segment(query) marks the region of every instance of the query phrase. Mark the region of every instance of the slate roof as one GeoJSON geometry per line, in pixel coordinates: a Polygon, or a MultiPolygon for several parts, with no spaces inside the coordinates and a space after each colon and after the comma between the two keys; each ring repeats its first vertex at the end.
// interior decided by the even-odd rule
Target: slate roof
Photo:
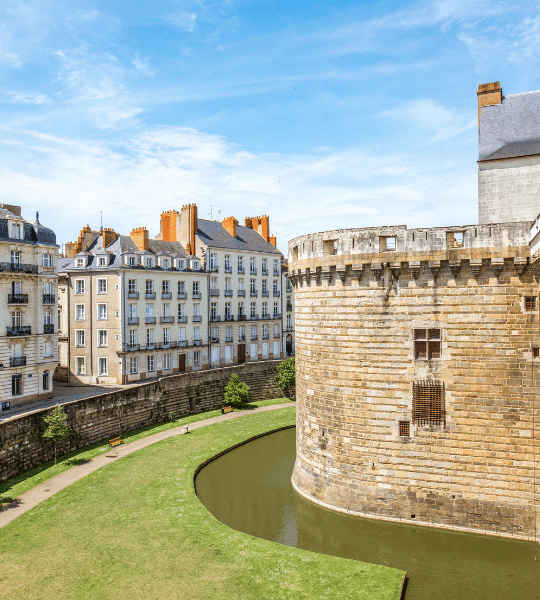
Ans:
{"type": "Polygon", "coordinates": [[[503,96],[501,104],[482,107],[479,134],[479,161],[526,156],[534,154],[540,154],[540,91],[503,96]]]}
{"type": "Polygon", "coordinates": [[[237,227],[237,237],[233,238],[222,225],[220,222],[198,219],[198,231],[196,235],[202,243],[212,248],[221,248],[235,250],[270,253],[280,255],[281,253],[271,244],[264,239],[258,232],[251,228],[239,225],[237,227]]]}
{"type": "Polygon", "coordinates": [[[8,209],[0,206],[0,239],[12,239],[9,235],[8,221],[7,217],[15,218],[17,222],[22,224],[23,237],[18,242],[34,243],[56,246],[56,235],[51,229],[43,226],[38,220],[29,222],[25,220],[8,209]]]}

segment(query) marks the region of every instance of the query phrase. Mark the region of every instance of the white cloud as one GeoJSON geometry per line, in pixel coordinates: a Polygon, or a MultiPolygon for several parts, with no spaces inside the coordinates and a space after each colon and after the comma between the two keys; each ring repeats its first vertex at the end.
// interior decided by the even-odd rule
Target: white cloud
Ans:
{"type": "Polygon", "coordinates": [[[181,30],[190,32],[194,31],[197,15],[198,14],[184,11],[179,11],[173,14],[167,15],[164,18],[181,30]]]}
{"type": "MultiPolygon", "coordinates": [[[[29,104],[36,105],[49,104],[52,102],[51,98],[44,94],[33,93],[29,92],[17,92],[12,91],[8,92],[4,92],[3,96],[7,102],[12,103],[29,104]]],[[[2,101],[2,97],[0,94],[0,102],[2,101]]]]}
{"type": "Polygon", "coordinates": [[[138,71],[142,74],[146,76],[153,76],[155,75],[154,71],[151,67],[149,58],[141,59],[137,54],[133,60],[132,64],[135,68],[138,71]]]}

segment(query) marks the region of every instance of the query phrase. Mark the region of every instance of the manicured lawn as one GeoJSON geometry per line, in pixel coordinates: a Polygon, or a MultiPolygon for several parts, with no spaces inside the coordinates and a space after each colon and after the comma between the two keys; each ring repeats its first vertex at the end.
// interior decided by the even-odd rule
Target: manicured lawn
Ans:
{"type": "Polygon", "coordinates": [[[292,407],[243,417],[213,425],[157,443],[114,462],[68,487],[0,530],[0,553],[2,565],[0,577],[0,596],[10,600],[58,599],[73,600],[104,600],[109,598],[137,600],[216,599],[349,599],[398,600],[404,573],[394,569],[303,551],[252,537],[230,529],[215,519],[197,499],[193,486],[193,473],[200,463],[223,449],[259,433],[294,423],[296,410],[292,407]]]}

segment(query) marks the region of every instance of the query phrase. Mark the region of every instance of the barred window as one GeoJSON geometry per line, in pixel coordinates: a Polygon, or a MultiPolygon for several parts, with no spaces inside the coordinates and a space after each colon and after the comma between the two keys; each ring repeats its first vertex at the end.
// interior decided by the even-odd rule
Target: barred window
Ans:
{"type": "Polygon", "coordinates": [[[428,360],[441,358],[441,329],[414,329],[414,355],[416,360],[428,360]]]}
{"type": "Polygon", "coordinates": [[[438,425],[445,424],[445,390],[444,383],[431,380],[426,380],[422,381],[417,381],[413,382],[413,398],[412,411],[413,423],[421,425],[438,425]]]}
{"type": "Polygon", "coordinates": [[[410,422],[408,421],[399,421],[399,436],[402,437],[410,437],[410,422]]]}
{"type": "Polygon", "coordinates": [[[532,311],[536,310],[536,296],[525,296],[525,310],[528,311],[532,311]]]}

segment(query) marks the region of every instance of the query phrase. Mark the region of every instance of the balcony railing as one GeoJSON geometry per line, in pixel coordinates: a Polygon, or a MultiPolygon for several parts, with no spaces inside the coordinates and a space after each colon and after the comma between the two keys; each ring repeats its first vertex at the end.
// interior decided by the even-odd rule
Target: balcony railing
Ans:
{"type": "Polygon", "coordinates": [[[274,270],[273,272],[273,276],[277,277],[280,276],[280,272],[278,270],[274,270]]]}
{"type": "Polygon", "coordinates": [[[257,297],[258,295],[258,291],[256,290],[251,290],[250,292],[250,296],[253,297],[257,297]]]}
{"type": "Polygon", "coordinates": [[[244,321],[246,319],[246,315],[243,313],[237,315],[237,320],[240,321],[244,321]]]}
{"type": "Polygon", "coordinates": [[[177,298],[180,299],[187,299],[187,293],[185,292],[178,292],[177,298]]]}
{"type": "Polygon", "coordinates": [[[192,321],[195,322],[202,322],[202,316],[199,315],[195,315],[192,317],[192,321]]]}
{"type": "Polygon", "coordinates": [[[217,264],[212,264],[211,262],[210,267],[210,272],[218,273],[219,268],[217,264]]]}
{"type": "Polygon", "coordinates": [[[44,324],[44,334],[53,334],[54,332],[54,324],[46,324],[48,323],[44,324]]]}
{"type": "Polygon", "coordinates": [[[22,336],[31,335],[31,326],[16,326],[14,327],[9,327],[5,328],[7,329],[6,335],[9,336],[22,336]]]}
{"type": "Polygon", "coordinates": [[[14,357],[10,357],[10,367],[15,367],[26,366],[26,356],[18,356],[14,357]]]}
{"type": "Polygon", "coordinates": [[[225,297],[232,297],[233,295],[233,290],[231,289],[225,289],[224,294],[225,297]]]}
{"type": "Polygon", "coordinates": [[[8,304],[27,304],[28,302],[28,294],[8,294],[8,304]]]}
{"type": "Polygon", "coordinates": [[[128,325],[135,325],[139,324],[139,318],[137,317],[128,317],[128,325]]]}
{"type": "Polygon", "coordinates": [[[210,295],[213,296],[219,296],[220,293],[218,288],[212,288],[210,291],[210,295]]]}
{"type": "Polygon", "coordinates": [[[278,290],[273,290],[273,296],[276,297],[280,297],[280,291],[278,290]]]}
{"type": "Polygon", "coordinates": [[[51,294],[44,294],[43,297],[43,304],[54,304],[55,302],[55,295],[51,294]]]}
{"type": "Polygon", "coordinates": [[[259,319],[259,315],[257,314],[251,314],[250,316],[250,320],[257,320],[259,319]]]}
{"type": "Polygon", "coordinates": [[[281,319],[281,314],[279,313],[274,313],[272,317],[272,319],[277,319],[275,320],[281,319]]]}
{"type": "Polygon", "coordinates": [[[252,333],[251,338],[252,339],[250,340],[255,341],[259,338],[258,337],[256,334],[254,336],[252,333]]]}
{"type": "Polygon", "coordinates": [[[199,346],[203,345],[203,343],[201,339],[195,339],[193,343],[194,346],[199,346]]]}
{"type": "Polygon", "coordinates": [[[126,351],[137,351],[140,349],[140,345],[139,344],[131,343],[133,344],[128,344],[124,345],[123,349],[126,351]]]}
{"type": "Polygon", "coordinates": [[[226,264],[224,268],[224,272],[227,273],[232,273],[232,266],[226,264]]]}
{"type": "Polygon", "coordinates": [[[164,317],[160,317],[160,322],[161,324],[166,323],[174,323],[175,319],[175,317],[173,316],[162,316],[164,317]]]}
{"type": "Polygon", "coordinates": [[[257,269],[256,267],[254,268],[250,268],[250,274],[252,275],[256,275],[257,273],[257,269]]]}
{"type": "Polygon", "coordinates": [[[131,299],[138,299],[139,297],[139,292],[134,291],[130,291],[129,293],[128,291],[128,298],[131,299]]]}
{"type": "Polygon", "coordinates": [[[172,299],[172,292],[162,292],[162,299],[172,299]]]}
{"type": "Polygon", "coordinates": [[[274,333],[274,337],[275,339],[280,338],[280,333],[274,333]]]}
{"type": "Polygon", "coordinates": [[[244,342],[246,338],[245,339],[245,335],[239,335],[238,340],[240,342],[244,342]]]}
{"type": "Polygon", "coordinates": [[[285,329],[286,332],[290,332],[293,331],[293,326],[291,325],[287,325],[285,329]]]}
{"type": "Polygon", "coordinates": [[[192,298],[195,299],[202,299],[202,294],[200,293],[193,293],[192,298]]]}
{"type": "Polygon", "coordinates": [[[179,340],[178,345],[180,347],[187,347],[188,345],[188,341],[186,340],[179,340]]]}
{"type": "Polygon", "coordinates": [[[266,289],[265,291],[263,288],[262,293],[262,297],[269,297],[269,291],[266,289]]]}
{"type": "Polygon", "coordinates": [[[153,350],[157,349],[157,343],[155,342],[147,342],[146,348],[142,346],[141,345],[141,350],[145,350],[143,349],[149,350],[153,350]]]}
{"type": "Polygon", "coordinates": [[[241,297],[245,297],[246,293],[247,292],[243,289],[239,290],[237,290],[237,294],[240,298],[241,295],[241,297]]]}
{"type": "Polygon", "coordinates": [[[263,332],[263,339],[269,339],[269,335],[268,333],[264,334],[263,332]]]}
{"type": "Polygon", "coordinates": [[[187,323],[188,319],[187,320],[187,316],[183,315],[179,316],[178,317],[178,323],[187,323]]]}
{"type": "Polygon", "coordinates": [[[156,317],[147,316],[146,318],[145,316],[145,323],[148,324],[155,324],[156,322],[156,317]]]}
{"type": "Polygon", "coordinates": [[[221,316],[219,315],[211,315],[210,318],[210,322],[220,322],[221,320],[221,316]]]}
{"type": "Polygon", "coordinates": [[[238,266],[237,271],[238,274],[245,274],[245,267],[243,266],[238,266]]]}
{"type": "Polygon", "coordinates": [[[219,337],[217,336],[212,336],[211,338],[211,342],[214,343],[219,343],[219,337]]]}
{"type": "Polygon", "coordinates": [[[16,263],[0,262],[0,271],[9,272],[20,272],[36,274],[38,273],[38,265],[20,263],[16,263]]]}
{"type": "Polygon", "coordinates": [[[145,298],[148,299],[155,299],[156,297],[156,293],[154,292],[147,291],[145,294],[145,298]]]}
{"type": "Polygon", "coordinates": [[[262,317],[262,319],[267,320],[271,318],[271,315],[269,314],[263,314],[262,317]]]}
{"type": "Polygon", "coordinates": [[[234,321],[234,315],[230,314],[226,314],[224,318],[225,321],[234,321]]]}
{"type": "Polygon", "coordinates": [[[261,274],[264,275],[268,275],[268,268],[267,268],[263,266],[261,270],[261,274]]]}

